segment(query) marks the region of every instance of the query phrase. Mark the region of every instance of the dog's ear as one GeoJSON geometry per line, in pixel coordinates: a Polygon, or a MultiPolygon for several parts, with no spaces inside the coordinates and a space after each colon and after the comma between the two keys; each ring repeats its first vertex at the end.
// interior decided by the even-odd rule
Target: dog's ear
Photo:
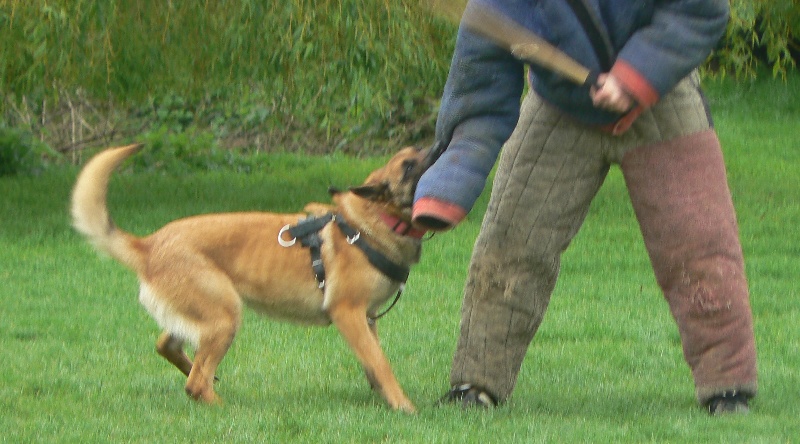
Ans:
{"type": "Polygon", "coordinates": [[[391,194],[390,187],[388,182],[382,182],[378,184],[367,184],[356,187],[349,188],[349,191],[360,197],[373,201],[389,201],[391,198],[391,194]]]}
{"type": "Polygon", "coordinates": [[[341,190],[340,190],[336,187],[332,185],[328,187],[328,192],[330,196],[334,196],[341,193],[341,190]]]}

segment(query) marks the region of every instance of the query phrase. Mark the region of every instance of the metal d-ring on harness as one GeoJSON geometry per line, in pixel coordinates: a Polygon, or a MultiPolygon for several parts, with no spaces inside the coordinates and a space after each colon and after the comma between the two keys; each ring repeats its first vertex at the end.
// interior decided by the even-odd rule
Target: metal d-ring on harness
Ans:
{"type": "Polygon", "coordinates": [[[318,234],[330,221],[335,221],[340,230],[345,234],[348,244],[358,247],[366,256],[369,262],[382,273],[394,281],[402,282],[398,292],[390,306],[381,313],[369,319],[375,321],[389,312],[399,300],[410,272],[409,268],[393,262],[384,255],[371,247],[361,236],[360,232],[348,225],[342,216],[330,213],[318,217],[310,216],[302,220],[295,226],[286,225],[278,233],[278,243],[284,247],[292,247],[299,238],[302,246],[309,248],[311,255],[311,265],[320,289],[324,291],[325,283],[325,271],[321,256],[322,239],[318,234]],[[292,238],[288,241],[284,239],[284,233],[288,233],[292,238]]]}
{"type": "Polygon", "coordinates": [[[319,288],[324,290],[325,282],[325,272],[321,257],[321,253],[322,239],[319,235],[319,231],[330,222],[334,218],[333,214],[329,213],[324,216],[318,217],[310,216],[302,220],[292,228],[288,225],[284,226],[280,231],[278,235],[278,241],[281,246],[285,247],[289,247],[295,244],[298,238],[303,246],[309,248],[311,254],[312,266],[315,276],[319,288]],[[288,241],[283,240],[283,233],[288,232],[293,237],[288,241]]]}

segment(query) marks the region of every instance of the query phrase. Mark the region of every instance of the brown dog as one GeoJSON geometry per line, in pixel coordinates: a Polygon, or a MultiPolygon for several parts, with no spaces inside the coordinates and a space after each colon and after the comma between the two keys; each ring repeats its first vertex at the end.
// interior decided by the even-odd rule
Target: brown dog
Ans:
{"type": "Polygon", "coordinates": [[[140,238],[118,229],[109,217],[106,202],[107,185],[114,168],[140,148],[136,145],[104,150],[89,161],[77,179],[72,198],[73,225],[99,249],[136,272],[140,281],[140,302],[164,330],[157,342],[157,352],[188,376],[185,388],[190,397],[210,403],[220,402],[213,388],[216,369],[232,342],[240,324],[243,303],[266,315],[306,324],[335,325],[360,361],[370,382],[393,409],[414,412],[414,406],[401,389],[380,346],[374,324],[375,312],[397,292],[405,279],[385,270],[406,270],[420,258],[422,232],[410,226],[410,212],[417,180],[438,154],[432,150],[403,149],[383,167],[371,173],[363,185],[344,192],[332,192],[334,205],[310,204],[306,210],[316,215],[330,211],[336,216],[318,231],[319,257],[324,268],[324,281],[312,269],[312,250],[295,241],[286,228],[295,225],[308,214],[232,213],[201,215],[173,221],[151,235],[140,238]],[[194,363],[183,350],[185,341],[195,347],[194,363]],[[345,234],[348,226],[359,233],[345,234]]]}

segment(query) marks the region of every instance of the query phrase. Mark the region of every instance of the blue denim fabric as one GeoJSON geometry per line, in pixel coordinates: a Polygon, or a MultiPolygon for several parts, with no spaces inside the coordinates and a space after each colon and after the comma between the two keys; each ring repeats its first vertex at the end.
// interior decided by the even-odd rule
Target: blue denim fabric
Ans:
{"type": "MultiPolygon", "coordinates": [[[[462,26],[459,30],[454,54],[436,126],[436,139],[448,147],[442,156],[422,177],[418,185],[415,200],[428,197],[457,205],[468,212],[481,193],[501,148],[516,126],[524,83],[524,65],[508,52],[462,26]]],[[[724,31],[728,19],[729,5],[727,0],[586,0],[616,60],[623,60],[641,74],[662,97],[683,78],[704,61],[724,31]]],[[[550,42],[588,68],[600,71],[599,61],[578,20],[564,0],[471,0],[468,7],[487,6],[512,19],[550,42]]],[[[576,85],[554,73],[532,66],[530,72],[531,87],[546,101],[578,121],[593,125],[608,125],[619,119],[619,115],[593,108],[587,87],[576,85]]]]}

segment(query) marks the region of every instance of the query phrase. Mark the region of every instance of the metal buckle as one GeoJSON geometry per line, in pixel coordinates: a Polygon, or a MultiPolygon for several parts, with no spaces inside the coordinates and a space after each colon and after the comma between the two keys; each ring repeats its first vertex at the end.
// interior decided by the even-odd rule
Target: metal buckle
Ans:
{"type": "Polygon", "coordinates": [[[282,228],[279,232],[278,237],[278,243],[282,246],[287,248],[293,246],[296,242],[296,238],[292,238],[290,241],[283,240],[282,235],[291,228],[291,224],[288,224],[282,228]]]}

